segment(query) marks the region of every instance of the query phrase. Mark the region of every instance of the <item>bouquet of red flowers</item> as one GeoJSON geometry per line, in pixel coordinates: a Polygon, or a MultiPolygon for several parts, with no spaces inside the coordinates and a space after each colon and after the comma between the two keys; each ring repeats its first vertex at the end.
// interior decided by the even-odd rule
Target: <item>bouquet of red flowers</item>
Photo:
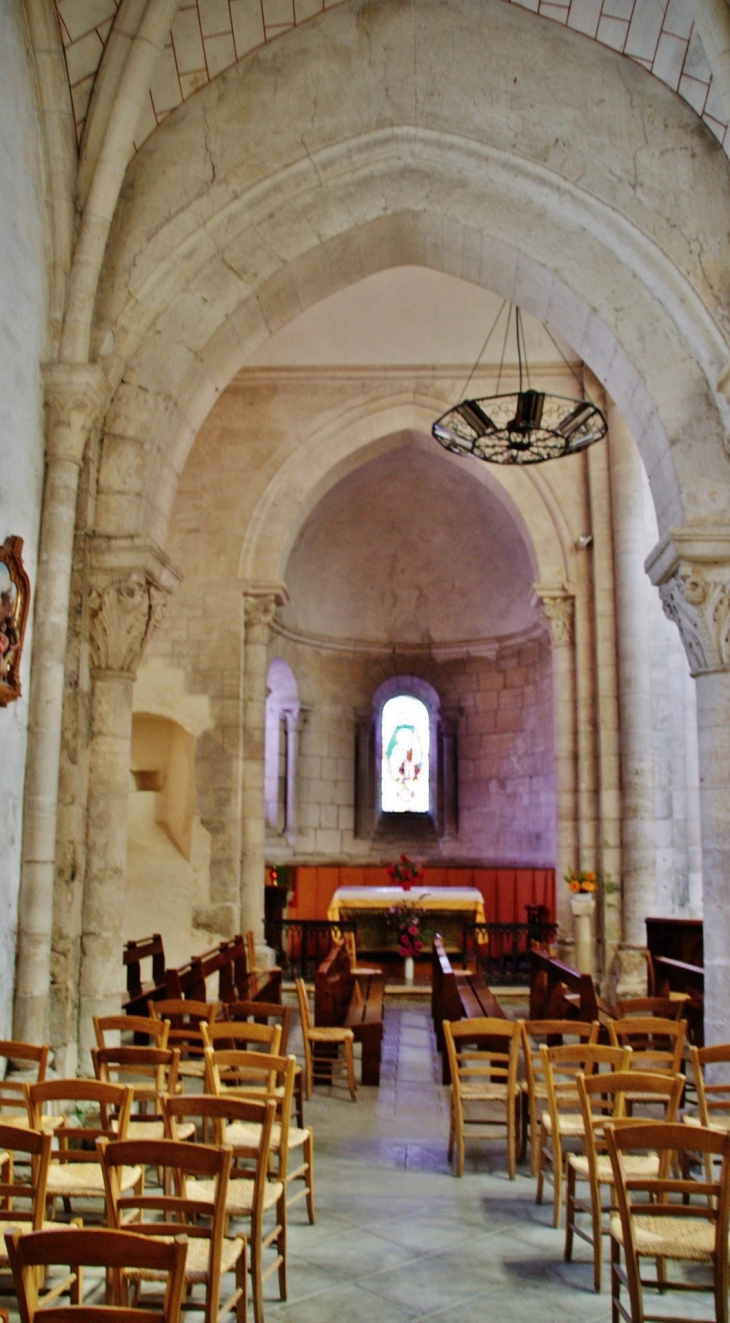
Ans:
{"type": "Polygon", "coordinates": [[[399,861],[391,865],[388,869],[388,875],[391,881],[404,886],[407,890],[412,883],[422,880],[424,871],[421,862],[412,862],[406,854],[401,854],[399,861]]]}
{"type": "Polygon", "coordinates": [[[396,929],[399,954],[403,957],[416,957],[424,950],[424,944],[420,931],[420,916],[413,905],[406,904],[391,907],[389,913],[388,926],[396,929]]]}

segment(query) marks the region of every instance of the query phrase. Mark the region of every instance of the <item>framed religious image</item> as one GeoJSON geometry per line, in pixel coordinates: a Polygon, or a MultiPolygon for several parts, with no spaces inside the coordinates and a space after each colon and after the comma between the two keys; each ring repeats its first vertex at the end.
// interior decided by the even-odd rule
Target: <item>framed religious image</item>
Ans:
{"type": "Polygon", "coordinates": [[[8,536],[0,549],[0,708],[21,696],[20,667],[24,635],[28,616],[30,596],[30,583],[22,562],[23,538],[8,536]]]}

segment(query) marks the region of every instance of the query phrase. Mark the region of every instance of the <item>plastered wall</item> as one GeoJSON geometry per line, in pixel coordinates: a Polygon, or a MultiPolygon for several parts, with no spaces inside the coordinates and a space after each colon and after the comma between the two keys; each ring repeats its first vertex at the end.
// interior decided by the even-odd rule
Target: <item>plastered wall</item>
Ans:
{"type": "MultiPolygon", "coordinates": [[[[33,79],[21,4],[7,2],[0,5],[0,472],[0,544],[11,534],[24,538],[24,561],[34,589],[43,464],[43,427],[40,371],[46,331],[45,244],[39,134],[33,79]]],[[[32,622],[27,631],[22,670],[23,697],[0,711],[0,991],[0,1035],[7,1036],[10,1025],[20,860],[32,622]]]]}

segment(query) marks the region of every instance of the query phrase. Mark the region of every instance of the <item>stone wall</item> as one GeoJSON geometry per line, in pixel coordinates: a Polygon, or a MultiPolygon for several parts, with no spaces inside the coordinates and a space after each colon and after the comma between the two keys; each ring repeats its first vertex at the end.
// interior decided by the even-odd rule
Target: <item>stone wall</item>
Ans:
{"type": "Polygon", "coordinates": [[[392,674],[410,674],[429,681],[439,695],[442,710],[458,716],[459,826],[458,836],[418,847],[419,856],[428,859],[470,860],[531,865],[551,864],[554,858],[555,813],[550,649],[546,634],[522,643],[495,648],[492,657],[469,657],[439,661],[411,654],[408,659],[329,651],[274,637],[272,655],[284,658],[294,671],[305,716],[302,728],[298,783],[298,829],[292,843],[269,830],[266,850],[273,860],[354,860],[392,857],[393,843],[358,839],[354,835],[355,775],[355,712],[368,707],[378,686],[392,674]]]}
{"type": "MultiPolygon", "coordinates": [[[[44,209],[39,132],[34,83],[21,4],[0,5],[0,471],[0,544],[11,534],[24,538],[24,561],[35,588],[37,547],[44,451],[40,364],[45,355],[46,313],[44,209]]],[[[0,1035],[7,1036],[10,1026],[15,958],[16,913],[19,878],[32,622],[27,630],[22,672],[23,697],[0,712],[0,1035]]]]}

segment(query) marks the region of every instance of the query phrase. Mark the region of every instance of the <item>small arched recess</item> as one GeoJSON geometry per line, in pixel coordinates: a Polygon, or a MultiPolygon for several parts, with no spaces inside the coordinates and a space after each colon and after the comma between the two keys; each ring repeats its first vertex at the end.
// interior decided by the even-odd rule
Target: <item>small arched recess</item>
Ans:
{"type": "Polygon", "coordinates": [[[374,693],[370,708],[356,712],[355,797],[355,831],[357,837],[365,839],[379,838],[417,844],[436,839],[455,838],[458,834],[458,712],[444,710],[438,692],[426,681],[415,676],[399,675],[386,680],[374,693]],[[383,764],[388,761],[389,748],[384,748],[384,714],[389,703],[398,697],[413,698],[423,705],[428,715],[428,738],[423,740],[423,772],[429,781],[427,807],[423,808],[423,796],[413,796],[414,807],[394,811],[383,804],[383,764]]]}
{"type": "Polygon", "coordinates": [[[265,798],[267,827],[278,835],[285,835],[292,845],[295,837],[297,812],[296,797],[299,725],[301,708],[296,680],[290,666],[281,658],[274,658],[270,664],[267,675],[267,694],[265,708],[265,798]]]}

